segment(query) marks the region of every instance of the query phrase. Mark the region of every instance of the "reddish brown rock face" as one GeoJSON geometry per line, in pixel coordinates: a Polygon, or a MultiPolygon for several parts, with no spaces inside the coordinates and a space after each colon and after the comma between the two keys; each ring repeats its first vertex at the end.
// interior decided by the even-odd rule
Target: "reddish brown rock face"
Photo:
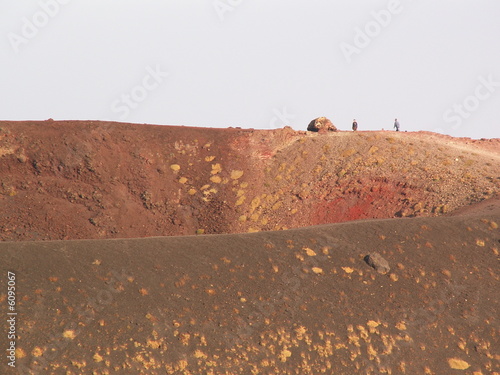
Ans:
{"type": "Polygon", "coordinates": [[[95,122],[0,122],[0,240],[112,238],[251,232],[273,230],[362,219],[442,215],[492,197],[500,191],[499,140],[458,139],[429,133],[364,132],[330,132],[326,134],[295,131],[289,128],[272,130],[211,129],[95,122]]]}

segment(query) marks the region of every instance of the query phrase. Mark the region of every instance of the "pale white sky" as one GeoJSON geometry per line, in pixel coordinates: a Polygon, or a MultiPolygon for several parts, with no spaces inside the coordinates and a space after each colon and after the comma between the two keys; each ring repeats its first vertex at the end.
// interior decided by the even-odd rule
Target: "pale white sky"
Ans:
{"type": "Polygon", "coordinates": [[[362,0],[352,1],[312,0],[307,1],[273,0],[40,0],[35,1],[1,0],[0,8],[0,120],[91,119],[160,124],[220,127],[273,128],[287,125],[304,130],[311,119],[327,115],[339,129],[349,130],[354,117],[358,120],[360,130],[392,129],[395,116],[399,119],[403,130],[429,130],[457,136],[500,138],[500,1],[496,0],[362,0]]]}

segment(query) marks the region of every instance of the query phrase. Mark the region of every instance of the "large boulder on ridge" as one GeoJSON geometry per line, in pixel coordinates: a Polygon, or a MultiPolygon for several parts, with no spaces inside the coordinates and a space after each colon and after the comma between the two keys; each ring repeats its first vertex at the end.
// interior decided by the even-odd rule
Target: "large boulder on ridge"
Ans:
{"type": "Polygon", "coordinates": [[[337,129],[329,119],[325,117],[320,117],[315,119],[310,122],[307,128],[308,131],[319,132],[333,131],[337,131],[337,129]]]}

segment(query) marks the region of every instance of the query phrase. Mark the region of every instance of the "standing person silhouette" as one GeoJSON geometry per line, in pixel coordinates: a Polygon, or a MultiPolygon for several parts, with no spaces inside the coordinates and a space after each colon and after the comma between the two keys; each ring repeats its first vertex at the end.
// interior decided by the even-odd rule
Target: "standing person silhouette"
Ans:
{"type": "Polygon", "coordinates": [[[352,129],[353,131],[357,131],[358,127],[358,124],[354,118],[353,120],[352,129]]]}
{"type": "Polygon", "coordinates": [[[396,130],[397,131],[401,130],[400,129],[400,124],[398,120],[397,121],[397,117],[395,120],[394,127],[396,130]]]}

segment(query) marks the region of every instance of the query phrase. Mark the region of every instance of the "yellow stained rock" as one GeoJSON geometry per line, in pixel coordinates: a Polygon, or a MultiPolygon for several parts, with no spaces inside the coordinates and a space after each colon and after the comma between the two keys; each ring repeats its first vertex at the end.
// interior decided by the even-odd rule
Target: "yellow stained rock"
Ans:
{"type": "Polygon", "coordinates": [[[240,170],[232,170],[231,173],[231,179],[236,180],[243,176],[244,172],[240,170]]]}
{"type": "Polygon", "coordinates": [[[304,247],[303,250],[307,252],[305,253],[309,256],[315,256],[317,255],[315,251],[307,247],[304,247]]]}
{"type": "Polygon", "coordinates": [[[350,267],[341,267],[347,274],[351,274],[354,270],[350,267]]]}
{"type": "Polygon", "coordinates": [[[396,328],[399,330],[405,330],[407,329],[406,325],[402,320],[400,323],[399,321],[396,325],[396,328]]]}
{"type": "Polygon", "coordinates": [[[86,366],[86,362],[84,361],[80,362],[72,360],[71,362],[73,366],[77,367],[78,369],[82,368],[86,366]]]}
{"type": "Polygon", "coordinates": [[[161,346],[161,342],[154,340],[148,339],[147,342],[147,347],[149,347],[153,349],[157,349],[161,346]]]}
{"type": "Polygon", "coordinates": [[[26,354],[23,349],[18,347],[18,349],[17,347],[15,351],[16,357],[16,358],[20,359],[26,357],[26,354]]]}
{"type": "Polygon", "coordinates": [[[450,358],[449,360],[448,358],[448,363],[451,369],[464,370],[469,368],[471,366],[467,362],[458,358],[450,358]]]}
{"type": "Polygon", "coordinates": [[[67,330],[63,332],[63,336],[64,338],[73,339],[76,337],[75,331],[73,330],[67,330]]]}
{"type": "Polygon", "coordinates": [[[356,153],[357,151],[355,149],[351,148],[352,149],[345,149],[347,150],[343,151],[342,156],[344,157],[348,157],[356,153]]]}
{"type": "Polygon", "coordinates": [[[170,168],[174,171],[176,172],[180,170],[181,169],[180,165],[176,164],[172,164],[171,166],[170,164],[170,168]]]}
{"type": "Polygon", "coordinates": [[[260,204],[260,199],[261,198],[257,197],[252,200],[250,205],[252,210],[255,210],[260,204]]]}
{"type": "Polygon", "coordinates": [[[214,183],[218,183],[217,184],[221,183],[222,180],[220,176],[215,175],[211,177],[210,180],[211,181],[214,183]]]}
{"type": "Polygon", "coordinates": [[[220,164],[218,163],[214,164],[212,164],[212,169],[211,174],[215,175],[216,174],[220,173],[222,170],[222,168],[220,164]]]}
{"type": "Polygon", "coordinates": [[[292,354],[289,350],[285,349],[283,350],[282,350],[279,356],[279,358],[282,362],[286,362],[289,357],[291,357],[291,353],[292,354]]]}
{"type": "Polygon", "coordinates": [[[194,357],[196,358],[200,358],[205,359],[209,357],[206,354],[199,350],[196,350],[194,353],[194,357]]]}
{"type": "Polygon", "coordinates": [[[41,357],[43,354],[43,349],[39,348],[41,347],[38,347],[38,346],[33,349],[32,354],[35,357],[41,357]]]}

